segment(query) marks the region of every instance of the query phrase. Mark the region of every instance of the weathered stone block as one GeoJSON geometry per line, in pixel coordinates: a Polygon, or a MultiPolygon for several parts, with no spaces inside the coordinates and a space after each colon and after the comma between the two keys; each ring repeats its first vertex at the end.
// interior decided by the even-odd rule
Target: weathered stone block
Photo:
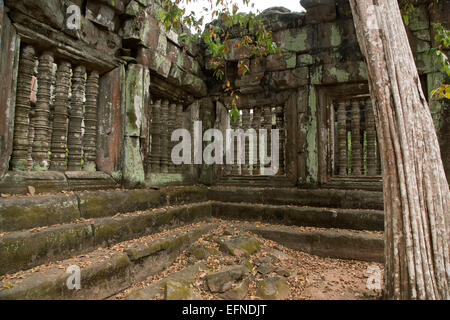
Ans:
{"type": "Polygon", "coordinates": [[[122,43],[122,39],[116,33],[102,29],[98,28],[94,23],[87,19],[85,19],[82,25],[81,40],[86,43],[100,52],[105,53],[111,56],[114,56],[117,50],[121,47],[122,43]]]}
{"type": "Polygon", "coordinates": [[[260,245],[259,241],[255,238],[251,237],[243,237],[241,238],[235,238],[227,240],[220,241],[219,244],[221,250],[227,253],[237,257],[250,256],[254,254],[259,251],[260,245]]]}
{"type": "MultiPolygon", "coordinates": [[[[231,39],[230,42],[230,51],[226,57],[226,60],[231,61],[236,61],[241,60],[247,58],[250,52],[249,48],[245,47],[241,45],[242,40],[240,39],[231,39]]],[[[209,50],[207,50],[207,53],[209,53],[209,50]]]]}
{"type": "Polygon", "coordinates": [[[439,2],[435,2],[434,1],[433,6],[430,10],[430,22],[433,23],[437,23],[437,22],[441,23],[447,27],[448,30],[450,27],[450,0],[440,0],[439,2]]]}
{"type": "Polygon", "coordinates": [[[166,56],[159,53],[156,50],[148,49],[149,63],[149,68],[154,71],[158,74],[165,78],[167,78],[170,72],[172,64],[171,60],[166,56]]]}
{"type": "Polygon", "coordinates": [[[19,194],[27,194],[29,186],[35,187],[35,193],[59,192],[63,190],[68,190],[68,185],[66,177],[63,173],[53,171],[43,172],[20,172],[8,171],[0,181],[0,193],[19,194]]]}
{"type": "Polygon", "coordinates": [[[271,81],[275,87],[281,90],[300,87],[308,84],[309,74],[309,69],[306,67],[299,67],[299,68],[277,72],[273,72],[271,81]]]}
{"type": "Polygon", "coordinates": [[[165,300],[202,300],[202,296],[197,293],[193,292],[193,291],[189,286],[178,281],[172,280],[168,280],[166,283],[165,293],[164,298],[165,296],[165,300]]]}
{"type": "Polygon", "coordinates": [[[123,171],[123,180],[125,185],[129,187],[136,187],[145,184],[145,173],[143,165],[144,161],[142,154],[141,154],[139,137],[131,137],[127,136],[124,141],[125,145],[123,171]]]}
{"type": "Polygon", "coordinates": [[[130,0],[98,0],[98,1],[107,5],[114,9],[116,12],[120,14],[124,12],[126,3],[130,0]]]}
{"type": "Polygon", "coordinates": [[[268,29],[274,32],[286,29],[297,28],[305,24],[304,23],[306,12],[271,12],[267,14],[262,13],[265,15],[263,18],[264,19],[268,29]]]}
{"type": "Polygon", "coordinates": [[[331,6],[335,6],[336,0],[301,0],[300,3],[303,7],[303,8],[308,9],[317,6],[322,5],[331,6]]]}
{"type": "Polygon", "coordinates": [[[244,87],[248,87],[259,86],[265,74],[264,72],[260,72],[258,73],[251,73],[247,74],[240,79],[236,80],[235,83],[236,86],[241,88],[244,87]]]}
{"type": "Polygon", "coordinates": [[[159,207],[165,204],[163,196],[160,192],[155,190],[138,189],[136,190],[106,192],[92,192],[79,194],[81,216],[86,219],[106,217],[107,216],[112,216],[118,213],[127,213],[159,207]]]}
{"type": "Polygon", "coordinates": [[[126,135],[129,136],[140,137],[143,123],[145,120],[145,95],[149,92],[150,78],[149,70],[140,65],[129,65],[126,78],[126,110],[127,116],[126,135]]]}
{"type": "Polygon", "coordinates": [[[433,61],[433,57],[429,55],[426,53],[419,53],[414,56],[414,58],[419,74],[425,74],[434,72],[438,72],[441,70],[441,66],[439,62],[437,61],[433,61]]]}
{"type": "Polygon", "coordinates": [[[305,17],[305,23],[308,24],[313,24],[325,22],[328,22],[336,20],[337,13],[336,12],[336,6],[320,5],[319,6],[315,6],[307,9],[307,13],[305,17]]]}
{"type": "Polygon", "coordinates": [[[267,57],[266,66],[266,71],[280,71],[282,70],[295,68],[296,64],[296,54],[294,53],[287,53],[282,55],[278,54],[270,55],[267,57]]]}
{"type": "Polygon", "coordinates": [[[309,36],[309,30],[306,26],[298,29],[289,29],[277,32],[273,34],[274,41],[278,43],[281,50],[286,51],[302,52],[309,51],[311,48],[310,40],[311,42],[311,36],[309,36]]]}
{"type": "Polygon", "coordinates": [[[319,47],[323,48],[338,47],[342,45],[343,41],[343,32],[341,29],[340,25],[334,22],[329,23],[323,23],[319,24],[318,29],[318,38],[320,43],[319,47]]]}
{"type": "Polygon", "coordinates": [[[104,5],[90,2],[88,2],[86,13],[86,18],[99,25],[102,26],[110,31],[114,31],[116,27],[116,20],[115,18],[116,14],[114,9],[109,6],[104,5]]]}
{"type": "Polygon", "coordinates": [[[98,114],[103,115],[98,119],[97,152],[97,169],[106,173],[111,174],[116,171],[120,170],[122,159],[123,137],[125,134],[124,122],[125,118],[124,88],[125,80],[125,68],[122,66],[100,77],[99,87],[98,114]]]}
{"type": "Polygon", "coordinates": [[[119,187],[119,184],[109,175],[105,173],[98,171],[93,172],[83,171],[66,171],[65,173],[69,187],[69,190],[73,191],[90,190],[104,190],[111,189],[119,187]]]}
{"type": "Polygon", "coordinates": [[[297,56],[297,66],[299,67],[313,65],[315,62],[315,57],[309,54],[302,54],[297,56]]]}
{"type": "Polygon", "coordinates": [[[125,9],[125,13],[127,16],[136,17],[138,14],[141,8],[138,2],[134,0],[130,1],[128,5],[127,5],[125,9]]]}
{"type": "Polygon", "coordinates": [[[141,5],[145,7],[149,6],[152,2],[155,2],[151,0],[136,0],[137,2],[141,4],[141,5]]]}
{"type": "Polygon", "coordinates": [[[0,72],[2,79],[0,86],[0,180],[9,168],[9,159],[12,152],[13,139],[16,92],[17,73],[19,56],[18,57],[20,40],[15,30],[3,9],[3,3],[0,3],[0,72]]]}
{"type": "Polygon", "coordinates": [[[248,269],[242,265],[238,265],[236,266],[228,267],[220,271],[215,273],[211,273],[206,276],[207,284],[211,292],[215,293],[216,292],[220,292],[222,293],[230,290],[234,281],[242,279],[244,275],[248,273],[248,269]]]}
{"type": "Polygon", "coordinates": [[[336,1],[337,15],[339,17],[348,18],[352,18],[352,13],[350,3],[348,0],[338,0],[336,1]]]}
{"type": "Polygon", "coordinates": [[[52,196],[47,196],[11,198],[3,199],[0,203],[0,232],[23,230],[44,226],[63,223],[72,222],[80,218],[80,213],[78,209],[78,202],[75,195],[54,195],[52,196]]]}
{"type": "Polygon", "coordinates": [[[28,15],[31,13],[35,19],[41,22],[49,25],[55,28],[60,30],[64,28],[65,14],[64,6],[62,1],[58,0],[48,0],[44,1],[40,0],[4,0],[7,7],[16,9],[21,12],[28,15]]]}
{"type": "Polygon", "coordinates": [[[204,81],[200,78],[190,73],[185,73],[183,77],[182,84],[182,88],[183,88],[189,92],[192,92],[193,95],[197,97],[203,97],[207,95],[207,87],[204,81]]]}
{"type": "Polygon", "coordinates": [[[265,300],[285,300],[289,298],[290,292],[290,288],[286,280],[282,278],[278,277],[269,278],[260,282],[257,289],[257,296],[265,300]]]}
{"type": "Polygon", "coordinates": [[[51,259],[63,259],[73,254],[78,254],[84,250],[92,248],[94,238],[91,223],[81,223],[74,225],[64,225],[34,233],[29,231],[19,232],[13,232],[5,236],[0,239],[0,261],[3,261],[0,265],[0,274],[11,273],[30,268],[47,262],[51,259]]]}
{"type": "Polygon", "coordinates": [[[415,6],[414,10],[411,11],[409,15],[409,20],[408,29],[412,31],[424,30],[429,29],[430,25],[430,21],[428,11],[425,5],[421,5],[419,6],[415,6]]]}
{"type": "Polygon", "coordinates": [[[367,71],[366,64],[362,61],[358,63],[352,62],[341,63],[334,65],[324,65],[323,70],[323,83],[329,84],[334,83],[343,83],[353,81],[367,81],[367,71]]]}
{"type": "Polygon", "coordinates": [[[414,35],[410,34],[409,35],[409,40],[410,46],[414,54],[429,52],[427,51],[431,48],[430,45],[430,41],[424,41],[417,38],[414,35]]]}

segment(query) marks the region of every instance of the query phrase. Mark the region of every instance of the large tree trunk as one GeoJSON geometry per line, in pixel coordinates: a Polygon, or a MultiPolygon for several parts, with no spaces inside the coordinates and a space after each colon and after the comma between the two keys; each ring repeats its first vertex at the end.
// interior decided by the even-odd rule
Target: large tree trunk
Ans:
{"type": "Polygon", "coordinates": [[[385,210],[385,280],[384,289],[385,297],[389,299],[449,299],[450,271],[449,249],[448,244],[450,229],[448,223],[450,200],[449,186],[445,176],[437,137],[427,102],[423,94],[418,74],[403,23],[397,0],[350,0],[356,29],[360,46],[367,60],[370,87],[381,151],[385,210]]]}

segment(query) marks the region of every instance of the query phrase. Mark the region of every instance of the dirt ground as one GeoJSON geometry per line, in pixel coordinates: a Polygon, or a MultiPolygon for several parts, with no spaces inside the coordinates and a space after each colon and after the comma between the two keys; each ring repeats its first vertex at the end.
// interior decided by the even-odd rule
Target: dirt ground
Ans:
{"type": "Polygon", "coordinates": [[[266,240],[254,234],[240,230],[237,222],[214,220],[220,226],[194,243],[207,248],[219,249],[217,239],[229,238],[239,236],[250,236],[259,240],[261,247],[257,253],[246,259],[220,253],[203,259],[193,258],[186,249],[172,265],[160,274],[150,277],[144,282],[135,283],[132,288],[127,290],[115,297],[115,299],[123,299],[134,290],[153,284],[199,261],[204,262],[208,268],[197,276],[197,280],[190,287],[205,300],[215,300],[220,298],[209,291],[205,283],[205,277],[207,273],[218,271],[228,266],[250,262],[253,267],[250,274],[250,286],[244,300],[259,300],[256,291],[257,283],[272,276],[278,276],[280,273],[270,272],[262,274],[258,269],[258,262],[262,260],[269,261],[271,265],[278,269],[286,270],[287,272],[284,276],[288,283],[290,288],[289,300],[354,300],[381,299],[381,290],[377,289],[377,283],[383,284],[383,264],[369,262],[324,258],[289,249],[272,241],[266,240]]]}

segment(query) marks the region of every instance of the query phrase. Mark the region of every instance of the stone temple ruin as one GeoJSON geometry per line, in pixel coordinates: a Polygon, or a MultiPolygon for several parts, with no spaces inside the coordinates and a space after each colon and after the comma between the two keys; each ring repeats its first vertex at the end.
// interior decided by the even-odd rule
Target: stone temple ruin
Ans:
{"type": "MultiPolygon", "coordinates": [[[[244,77],[237,74],[238,63],[249,59],[245,48],[233,46],[227,58],[230,81],[240,92],[238,121],[229,121],[229,98],[223,91],[224,83],[215,79],[207,68],[209,53],[201,43],[186,45],[177,39],[180,31],[166,31],[158,22],[160,0],[0,0],[0,75],[0,256],[0,299],[105,299],[127,291],[126,297],[139,299],[200,297],[194,293],[179,295],[183,281],[198,274],[201,267],[194,261],[223,252],[237,259],[236,265],[206,276],[208,292],[230,299],[246,297],[250,280],[244,276],[254,267],[268,266],[263,257],[251,258],[261,245],[244,232],[317,256],[383,262],[383,204],[380,158],[367,78],[366,65],[358,44],[349,3],[345,0],[301,0],[305,13],[291,12],[283,8],[269,8],[263,14],[283,54],[256,58],[246,61],[252,68],[244,77]],[[194,121],[201,121],[203,131],[214,128],[224,131],[229,128],[280,130],[280,169],[274,177],[262,174],[262,164],[174,165],[171,160],[171,134],[175,129],[184,128],[194,134],[194,121]],[[193,263],[178,274],[142,289],[133,286],[168,267],[183,254],[193,263]],[[67,286],[65,269],[71,265],[81,265],[82,290],[72,290],[67,286]],[[68,8],[76,4],[82,15],[80,30],[67,28],[68,8]],[[192,244],[212,233],[217,249],[192,244]],[[223,221],[228,221],[233,228],[223,230],[223,221]],[[87,254],[93,259],[88,263],[83,260],[87,254]]],[[[450,0],[443,0],[430,9],[424,0],[411,15],[407,30],[424,91],[428,93],[446,80],[438,64],[425,52],[434,45],[432,22],[440,22],[450,26],[450,0]]],[[[435,99],[430,101],[447,177],[450,177],[450,110],[448,102],[435,99]]],[[[272,265],[279,277],[270,277],[261,281],[281,295],[259,294],[263,298],[296,298],[287,293],[284,271],[272,265]]],[[[230,29],[233,44],[241,42],[242,28],[230,29]]],[[[246,160],[251,152],[247,140],[245,147],[246,160]]]]}

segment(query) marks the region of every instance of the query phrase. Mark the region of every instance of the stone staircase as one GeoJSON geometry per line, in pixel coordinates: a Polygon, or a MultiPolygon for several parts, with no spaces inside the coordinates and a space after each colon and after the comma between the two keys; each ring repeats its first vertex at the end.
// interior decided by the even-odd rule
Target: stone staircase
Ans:
{"type": "MultiPolygon", "coordinates": [[[[155,190],[149,189],[88,192],[68,192],[59,194],[0,198],[0,299],[105,299],[113,297],[129,298],[167,298],[167,277],[159,278],[160,284],[148,283],[148,279],[162,273],[182,257],[185,264],[182,270],[195,268],[197,276],[211,271],[215,263],[197,268],[206,259],[190,259],[189,252],[206,238],[218,248],[220,261],[233,260],[234,265],[241,265],[251,261],[244,273],[232,281],[250,281],[246,275],[251,273],[256,258],[253,252],[243,257],[226,250],[220,242],[230,236],[225,229],[231,224],[238,234],[227,240],[255,237],[261,245],[265,240],[274,241],[284,248],[324,257],[383,262],[383,210],[382,194],[378,192],[328,189],[304,190],[293,188],[250,188],[219,186],[208,188],[202,186],[170,187],[155,190]],[[69,290],[66,282],[70,275],[65,271],[71,266],[80,266],[82,290],[69,290]],[[146,280],[152,294],[138,295],[136,287],[146,280]]],[[[177,279],[170,284],[175,293],[169,297],[178,297],[176,292],[185,291],[177,279]]],[[[226,298],[225,292],[212,293],[208,291],[208,298],[226,298]]],[[[203,295],[188,290],[189,294],[183,298],[198,298],[203,295]]],[[[203,282],[208,283],[203,274],[203,282]]]]}

